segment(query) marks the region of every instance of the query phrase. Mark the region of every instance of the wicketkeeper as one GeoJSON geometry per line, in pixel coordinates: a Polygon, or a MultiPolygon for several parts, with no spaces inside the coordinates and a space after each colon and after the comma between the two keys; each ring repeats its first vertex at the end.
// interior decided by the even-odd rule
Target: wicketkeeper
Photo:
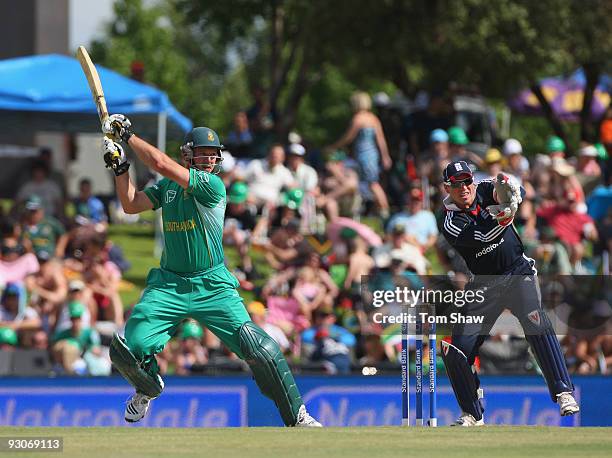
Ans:
{"type": "Polygon", "coordinates": [[[473,174],[465,161],[454,161],[447,166],[443,174],[445,189],[448,194],[444,201],[446,213],[443,225],[443,233],[451,245],[461,254],[474,277],[466,288],[481,291],[484,297],[482,302],[474,301],[464,306],[461,311],[464,316],[485,317],[482,323],[455,324],[452,335],[452,344],[442,342],[442,355],[455,395],[462,410],[462,414],[455,424],[463,426],[484,425],[482,391],[473,364],[480,348],[500,314],[507,308],[517,317],[523,328],[526,338],[546,380],[552,400],[559,405],[561,415],[573,415],[579,411],[579,407],[573,396],[573,387],[559,343],[548,317],[542,309],[535,262],[525,256],[523,245],[512,223],[513,219],[525,193],[513,178],[500,173],[494,180],[484,181],[476,186],[473,181],[473,174]]]}
{"type": "Polygon", "coordinates": [[[164,233],[164,248],[160,267],[151,269],[147,278],[146,287],[125,326],[125,338],[115,335],[111,343],[110,354],[113,364],[137,391],[128,401],[125,411],[125,421],[136,422],[144,417],[152,400],[161,395],[164,385],[159,374],[155,354],[161,352],[184,318],[193,318],[209,329],[232,351],[249,364],[256,382],[262,393],[274,401],[286,426],[321,427],[318,422],[308,414],[288,365],[275,341],[251,321],[237,290],[238,282],[225,266],[222,239],[226,198],[224,183],[216,174],[220,162],[222,145],[216,132],[206,127],[196,127],[186,136],[181,152],[188,165],[184,167],[133,133],[130,122],[123,114],[110,115],[102,130],[116,139],[104,138],[103,148],[105,164],[114,171],[117,194],[125,212],[131,214],[161,207],[164,233]],[[156,184],[139,192],[127,174],[130,164],[119,141],[128,144],[144,164],[165,177],[156,184]]]}

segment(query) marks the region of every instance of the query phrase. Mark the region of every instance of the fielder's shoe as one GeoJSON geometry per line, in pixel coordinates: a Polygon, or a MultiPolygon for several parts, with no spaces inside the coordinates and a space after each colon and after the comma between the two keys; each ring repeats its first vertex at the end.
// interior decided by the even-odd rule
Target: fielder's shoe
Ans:
{"type": "Polygon", "coordinates": [[[295,427],[322,427],[322,424],[313,418],[307,411],[303,404],[298,411],[298,418],[295,427]]]}
{"type": "Polygon", "coordinates": [[[477,420],[470,414],[463,412],[462,411],[462,415],[453,423],[449,426],[461,426],[465,427],[476,426],[484,426],[484,417],[479,420],[477,420]]]}
{"type": "Polygon", "coordinates": [[[579,407],[576,401],[571,392],[564,392],[557,395],[557,402],[559,406],[561,416],[566,416],[573,415],[579,412],[579,407]]]}
{"type": "Polygon", "coordinates": [[[124,417],[127,422],[136,422],[142,419],[146,414],[148,410],[152,398],[141,393],[137,392],[127,401],[124,417]]]}

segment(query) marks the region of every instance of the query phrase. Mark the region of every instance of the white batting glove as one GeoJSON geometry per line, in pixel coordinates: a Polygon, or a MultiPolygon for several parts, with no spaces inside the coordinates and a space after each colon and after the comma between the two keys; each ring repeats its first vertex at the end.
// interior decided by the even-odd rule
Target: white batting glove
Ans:
{"type": "Polygon", "coordinates": [[[127,143],[129,139],[133,134],[133,131],[131,129],[131,122],[125,115],[121,114],[113,114],[106,119],[102,125],[102,129],[103,133],[113,136],[117,140],[121,140],[127,143]]]}
{"type": "Polygon", "coordinates": [[[112,169],[116,176],[120,176],[129,170],[130,164],[127,159],[127,157],[121,145],[107,137],[103,137],[102,147],[103,157],[107,167],[112,169]]]}
{"type": "Polygon", "coordinates": [[[181,156],[183,160],[183,162],[187,165],[191,165],[194,154],[193,147],[193,142],[188,142],[180,147],[181,156]]]}

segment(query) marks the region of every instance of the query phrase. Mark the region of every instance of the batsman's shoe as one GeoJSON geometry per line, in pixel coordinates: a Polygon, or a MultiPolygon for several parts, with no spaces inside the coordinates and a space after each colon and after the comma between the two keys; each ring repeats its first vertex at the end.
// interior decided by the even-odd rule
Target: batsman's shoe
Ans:
{"type": "Polygon", "coordinates": [[[320,423],[309,414],[308,413],[304,405],[300,405],[302,406],[299,408],[297,421],[294,427],[322,427],[322,424],[320,423]]]}
{"type": "Polygon", "coordinates": [[[137,392],[127,401],[124,417],[127,422],[136,422],[142,419],[146,414],[148,410],[152,398],[141,393],[137,392]]]}
{"type": "Polygon", "coordinates": [[[453,423],[449,426],[461,426],[465,427],[476,426],[484,426],[484,417],[479,420],[477,420],[470,414],[463,412],[461,416],[453,423]]]}
{"type": "Polygon", "coordinates": [[[565,392],[557,395],[557,402],[559,406],[561,416],[566,416],[573,415],[579,412],[579,408],[578,404],[573,396],[570,392],[565,392]]]}

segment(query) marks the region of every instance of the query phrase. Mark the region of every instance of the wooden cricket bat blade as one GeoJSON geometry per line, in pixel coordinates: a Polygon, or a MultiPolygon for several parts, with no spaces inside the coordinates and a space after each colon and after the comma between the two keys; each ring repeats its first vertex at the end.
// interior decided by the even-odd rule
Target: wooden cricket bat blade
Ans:
{"type": "Polygon", "coordinates": [[[98,73],[85,47],[80,45],[77,50],[76,56],[79,61],[87,79],[89,87],[93,97],[101,123],[103,123],[109,115],[103,90],[98,73]]]}

